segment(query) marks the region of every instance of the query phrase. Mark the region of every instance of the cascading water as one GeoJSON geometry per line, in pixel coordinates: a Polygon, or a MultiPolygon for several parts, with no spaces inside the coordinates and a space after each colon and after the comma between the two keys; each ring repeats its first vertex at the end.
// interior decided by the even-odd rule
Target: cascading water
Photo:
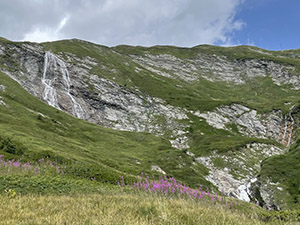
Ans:
{"type": "Polygon", "coordinates": [[[52,85],[54,81],[55,78],[47,78],[47,72],[49,65],[49,60],[51,56],[51,54],[50,52],[46,52],[44,58],[44,68],[43,75],[41,80],[44,85],[43,101],[44,99],[49,105],[54,107],[58,109],[60,109],[57,99],[56,91],[53,87],[52,85]]]}
{"type": "Polygon", "coordinates": [[[70,91],[70,78],[68,70],[65,63],[61,59],[57,58],[54,54],[52,54],[55,60],[59,66],[63,79],[65,86],[65,90],[70,99],[72,103],[72,105],[73,115],[74,115],[78,118],[83,118],[84,116],[84,112],[81,106],[80,105],[71,94],[70,91]]]}
{"type": "Polygon", "coordinates": [[[58,104],[57,99],[56,91],[54,87],[53,86],[54,81],[60,77],[47,78],[47,72],[49,69],[56,74],[61,74],[62,76],[62,80],[63,86],[62,90],[66,92],[67,96],[70,98],[72,105],[72,115],[76,116],[78,118],[83,119],[84,117],[84,111],[80,105],[72,95],[71,96],[70,89],[71,91],[70,78],[69,73],[65,63],[60,59],[50,52],[46,52],[45,56],[44,71],[42,81],[45,87],[44,92],[43,99],[50,105],[56,108],[61,109],[58,104]]]}
{"type": "Polygon", "coordinates": [[[288,140],[287,146],[289,146],[291,144],[292,134],[293,134],[294,120],[292,116],[291,117],[291,113],[289,113],[289,116],[291,120],[290,127],[289,135],[288,140]]]}

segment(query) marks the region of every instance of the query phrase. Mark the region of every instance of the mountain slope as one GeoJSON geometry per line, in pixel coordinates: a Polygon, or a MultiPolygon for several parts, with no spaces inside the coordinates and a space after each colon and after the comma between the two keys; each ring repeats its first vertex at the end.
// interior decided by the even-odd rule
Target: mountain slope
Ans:
{"type": "MultiPolygon", "coordinates": [[[[200,168],[196,171],[188,168],[192,161],[186,157],[184,153],[172,148],[168,141],[150,134],[142,133],[138,133],[122,132],[100,127],[96,125],[77,119],[51,107],[29,94],[10,78],[2,73],[0,73],[0,84],[2,88],[0,92],[1,99],[0,112],[0,125],[1,137],[9,137],[24,144],[25,148],[24,156],[29,160],[37,160],[43,157],[57,158],[62,162],[67,161],[68,157],[73,161],[79,162],[78,174],[74,174],[75,176],[94,177],[99,181],[117,183],[121,174],[136,175],[143,171],[147,171],[151,173],[151,166],[161,166],[169,173],[179,177],[187,182],[193,182],[192,177],[197,177],[201,176],[201,165],[193,168],[200,168]],[[186,171],[176,172],[176,164],[187,164],[186,171]],[[162,160],[164,156],[172,160],[175,165],[167,164],[162,160]],[[185,176],[185,173],[191,174],[191,177],[185,176]]],[[[0,154],[4,154],[7,158],[19,158],[22,156],[8,153],[4,150],[0,150],[0,154]]]]}
{"type": "MultiPolygon", "coordinates": [[[[30,120],[18,121],[20,115],[8,118],[14,116],[3,106],[3,130],[11,130],[10,135],[16,135],[16,131],[28,134],[20,141],[25,142],[37,152],[48,151],[69,157],[105,168],[112,173],[123,171],[133,175],[142,170],[152,170],[162,171],[195,185],[204,184],[216,187],[221,191],[247,201],[257,201],[269,208],[285,208],[298,203],[282,200],[274,190],[297,196],[297,188],[289,188],[290,180],[286,183],[282,172],[278,174],[276,185],[271,185],[268,172],[275,166],[277,157],[266,159],[270,156],[284,154],[297,138],[300,79],[300,69],[299,50],[275,52],[247,46],[228,48],[209,46],[197,46],[193,48],[181,48],[169,46],[157,46],[149,48],[125,46],[110,48],[75,39],[41,44],[27,43],[16,43],[5,40],[0,41],[0,70],[14,79],[30,93],[59,110],[51,109],[38,100],[29,100],[36,103],[28,103],[24,100],[12,99],[24,104],[14,111],[24,111],[30,120]],[[62,111],[96,124],[118,130],[134,131],[132,132],[120,132],[98,127],[66,115],[62,111]],[[36,131],[23,130],[25,126],[30,127],[34,124],[36,131]],[[37,140],[28,142],[30,132],[37,140]],[[32,123],[34,117],[38,117],[38,112],[44,115],[32,123]],[[31,110],[21,109],[25,106],[31,110]],[[263,161],[262,171],[260,165],[263,161]]],[[[6,82],[6,100],[11,99],[9,88],[12,84],[6,82]]],[[[285,160],[286,165],[290,153],[286,153],[285,160]]],[[[23,98],[23,94],[16,93],[17,98],[23,98]]],[[[290,169],[298,171],[296,165],[290,169]]]]}

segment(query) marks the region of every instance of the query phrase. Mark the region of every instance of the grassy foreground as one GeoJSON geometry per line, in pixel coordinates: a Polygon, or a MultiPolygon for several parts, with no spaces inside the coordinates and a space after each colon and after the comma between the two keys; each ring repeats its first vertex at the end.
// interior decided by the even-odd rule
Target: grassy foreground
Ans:
{"type": "Polygon", "coordinates": [[[50,195],[46,196],[31,195],[19,196],[12,198],[7,195],[0,195],[0,224],[100,224],[131,224],[180,224],[223,225],[246,224],[252,225],[265,224],[298,224],[295,222],[286,222],[278,221],[264,222],[261,220],[256,208],[251,212],[232,211],[232,210],[223,208],[219,205],[208,202],[196,202],[189,199],[169,198],[143,194],[118,193],[111,191],[110,193],[98,194],[67,196],[50,195]]]}
{"type": "Polygon", "coordinates": [[[47,158],[43,158],[34,163],[11,160],[5,160],[0,154],[0,224],[117,224],[207,224],[211,225],[254,224],[300,224],[300,211],[267,211],[255,205],[212,192],[207,188],[203,190],[201,184],[198,189],[194,189],[173,178],[162,177],[158,180],[143,173],[135,179],[135,183],[126,185],[127,179],[120,175],[119,185],[105,184],[89,177],[76,179],[69,174],[68,166],[61,166],[47,158]]]}

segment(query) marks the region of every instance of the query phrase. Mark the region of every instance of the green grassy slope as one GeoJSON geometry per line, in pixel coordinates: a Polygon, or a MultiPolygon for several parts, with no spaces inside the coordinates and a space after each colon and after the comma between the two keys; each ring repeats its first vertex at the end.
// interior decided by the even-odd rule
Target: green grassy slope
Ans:
{"type": "Polygon", "coordinates": [[[275,156],[271,157],[267,159],[262,163],[262,167],[261,171],[259,175],[262,179],[267,179],[271,182],[276,183],[280,183],[283,188],[287,191],[288,195],[283,195],[279,192],[276,196],[279,202],[282,201],[287,205],[287,208],[291,208],[295,209],[296,208],[300,209],[300,142],[299,137],[295,144],[291,146],[289,152],[283,155],[275,156]]]}
{"type": "MultiPolygon", "coordinates": [[[[184,153],[171,147],[168,141],[163,138],[157,137],[150,134],[142,133],[122,132],[100,127],[96,125],[80,120],[53,108],[29,94],[10,78],[2,73],[0,73],[0,85],[4,85],[6,88],[5,92],[0,92],[0,96],[7,106],[0,105],[0,136],[5,138],[8,137],[17,142],[21,142],[25,147],[24,156],[26,160],[37,160],[43,157],[57,158],[61,162],[67,161],[68,157],[72,161],[77,161],[77,168],[69,172],[74,174],[74,176],[93,177],[101,181],[115,183],[121,174],[134,175],[138,174],[142,171],[151,173],[150,169],[152,165],[158,165],[169,174],[179,178],[183,181],[197,185],[204,182],[202,178],[208,171],[204,168],[200,166],[190,168],[193,162],[184,153]],[[179,164],[186,165],[181,171],[177,168],[179,164]]],[[[19,158],[20,155],[11,154],[0,148],[0,154],[4,154],[6,158],[19,158]]]]}

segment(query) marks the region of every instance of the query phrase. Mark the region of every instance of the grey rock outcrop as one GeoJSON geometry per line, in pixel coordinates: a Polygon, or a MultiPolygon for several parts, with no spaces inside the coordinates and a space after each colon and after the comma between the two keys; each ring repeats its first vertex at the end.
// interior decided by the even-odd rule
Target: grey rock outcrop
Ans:
{"type": "Polygon", "coordinates": [[[228,106],[220,107],[215,110],[211,112],[200,113],[194,114],[205,119],[209,125],[219,129],[231,130],[230,125],[234,123],[237,127],[239,132],[243,134],[248,136],[262,138],[266,139],[269,138],[274,140],[287,146],[291,144],[293,132],[293,119],[291,115],[283,115],[281,111],[275,110],[269,113],[263,115],[257,114],[257,111],[241,105],[237,104],[233,104],[228,106]]]}
{"type": "Polygon", "coordinates": [[[0,90],[1,92],[5,92],[6,88],[6,86],[2,85],[0,85],[0,90]]]}
{"type": "Polygon", "coordinates": [[[3,106],[7,106],[7,105],[2,98],[2,96],[0,96],[0,106],[3,105],[3,106]]]}
{"type": "Polygon", "coordinates": [[[221,191],[228,195],[233,196],[245,201],[250,201],[250,199],[254,199],[251,186],[257,181],[256,177],[260,170],[260,164],[265,158],[276,155],[282,154],[287,150],[276,147],[276,146],[265,144],[253,143],[254,144],[249,144],[245,147],[233,152],[232,151],[225,153],[221,154],[216,152],[210,156],[204,157],[197,157],[196,160],[210,169],[209,174],[206,179],[215,185],[221,191]],[[222,162],[220,166],[220,161],[222,162]]]}
{"type": "Polygon", "coordinates": [[[288,208],[288,205],[286,200],[291,199],[291,196],[285,186],[278,182],[276,183],[272,182],[270,179],[266,178],[262,180],[260,176],[256,181],[252,183],[251,187],[249,188],[249,192],[251,195],[253,199],[253,201],[256,201],[261,206],[269,210],[279,210],[288,208]]]}
{"type": "MultiPolygon", "coordinates": [[[[6,86],[2,85],[0,85],[0,92],[5,92],[6,88],[6,86]]],[[[7,106],[7,104],[3,101],[2,96],[0,96],[0,105],[7,106]]]]}
{"type": "Polygon", "coordinates": [[[184,60],[168,54],[158,54],[156,55],[148,53],[143,56],[130,55],[131,58],[142,67],[155,73],[163,76],[175,79],[180,79],[189,82],[193,82],[199,80],[200,78],[204,78],[210,81],[223,81],[236,84],[245,84],[250,79],[257,77],[264,77],[268,76],[272,78],[273,82],[278,85],[291,84],[296,90],[300,90],[300,74],[297,74],[295,67],[288,65],[279,64],[272,61],[254,59],[232,60],[225,56],[203,54],[199,54],[192,58],[184,60]]]}

